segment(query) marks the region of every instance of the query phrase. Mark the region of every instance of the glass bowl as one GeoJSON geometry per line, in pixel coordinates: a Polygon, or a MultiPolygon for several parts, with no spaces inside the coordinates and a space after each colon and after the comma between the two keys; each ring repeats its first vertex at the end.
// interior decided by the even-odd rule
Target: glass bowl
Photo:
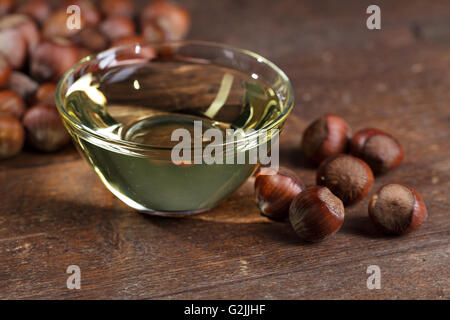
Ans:
{"type": "Polygon", "coordinates": [[[175,216],[193,214],[211,209],[241,186],[261,163],[261,153],[256,152],[265,143],[270,157],[277,156],[278,149],[273,148],[274,142],[293,106],[293,92],[288,78],[276,65],[252,52],[219,44],[196,41],[183,41],[157,44],[137,44],[117,47],[83,59],[64,75],[57,88],[56,103],[65,125],[80,152],[98,175],[106,187],[122,201],[134,209],[156,215],[175,216]]]}

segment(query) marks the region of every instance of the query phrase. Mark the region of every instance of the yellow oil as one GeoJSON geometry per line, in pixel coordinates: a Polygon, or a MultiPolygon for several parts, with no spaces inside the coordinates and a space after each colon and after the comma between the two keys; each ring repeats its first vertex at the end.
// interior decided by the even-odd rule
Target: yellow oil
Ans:
{"type": "Polygon", "coordinates": [[[192,133],[194,121],[200,121],[204,129],[212,128],[240,130],[245,133],[252,129],[258,130],[279,116],[282,111],[278,99],[271,89],[253,77],[220,66],[181,62],[155,61],[147,64],[124,66],[85,74],[69,88],[64,103],[69,115],[102,139],[95,139],[88,135],[81,136],[67,123],[68,128],[77,144],[80,151],[92,166],[103,182],[116,196],[135,209],[163,214],[183,214],[208,210],[225,198],[247,179],[257,167],[256,163],[238,164],[172,163],[169,150],[179,142],[171,141],[171,134],[175,129],[184,128],[192,133]],[[132,143],[136,148],[121,146],[121,142],[132,143]]]}

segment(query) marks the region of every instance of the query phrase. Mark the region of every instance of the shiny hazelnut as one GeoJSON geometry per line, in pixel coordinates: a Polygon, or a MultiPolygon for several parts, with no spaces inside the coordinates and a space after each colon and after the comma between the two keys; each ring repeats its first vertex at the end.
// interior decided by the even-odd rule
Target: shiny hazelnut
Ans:
{"type": "Polygon", "coordinates": [[[45,81],[50,80],[58,81],[61,76],[71,67],[80,60],[81,56],[79,48],[73,45],[65,39],[57,38],[57,39],[42,41],[33,53],[31,57],[30,74],[36,79],[45,81]]]}
{"type": "Polygon", "coordinates": [[[4,159],[12,157],[18,154],[22,149],[24,143],[25,135],[24,130],[22,125],[18,119],[10,116],[0,115],[0,159],[4,159]]]}
{"type": "Polygon", "coordinates": [[[55,106],[55,96],[57,85],[56,83],[48,82],[49,83],[44,83],[40,85],[35,94],[33,99],[33,103],[34,105],[41,104],[55,106]]]}
{"type": "Polygon", "coordinates": [[[289,219],[293,228],[299,237],[306,241],[312,242],[316,242],[324,240],[338,231],[343,224],[345,212],[342,201],[334,195],[328,188],[320,186],[314,186],[306,189],[296,196],[292,202],[289,211],[289,219]]]}
{"type": "Polygon", "coordinates": [[[307,158],[318,164],[329,157],[346,151],[350,130],[348,125],[344,119],[336,115],[328,114],[310,124],[304,132],[301,147],[307,158]]]}
{"type": "Polygon", "coordinates": [[[9,90],[0,90],[0,115],[7,115],[15,117],[19,119],[22,117],[25,111],[26,107],[25,103],[21,97],[16,92],[9,90]]]}
{"type": "Polygon", "coordinates": [[[9,80],[5,87],[6,88],[13,91],[17,93],[21,96],[24,101],[28,101],[34,94],[39,86],[37,82],[24,73],[17,71],[13,71],[10,75],[9,80]]]}
{"type": "Polygon", "coordinates": [[[101,10],[105,16],[116,16],[120,15],[125,16],[131,18],[134,16],[135,12],[135,1],[133,0],[101,0],[100,2],[100,6],[101,10]]]}
{"type": "Polygon", "coordinates": [[[427,218],[427,209],[421,197],[414,189],[404,185],[398,184],[387,184],[374,194],[369,204],[369,215],[374,224],[383,232],[389,234],[394,234],[399,235],[408,233],[418,228],[427,218]]]}
{"type": "Polygon", "coordinates": [[[318,169],[317,173],[316,184],[325,186],[330,189],[330,191],[342,200],[345,205],[351,205],[363,199],[368,193],[373,185],[374,179],[372,171],[366,163],[360,159],[346,154],[338,154],[340,155],[333,156],[322,162],[318,169]]]}
{"type": "Polygon", "coordinates": [[[294,172],[284,168],[280,168],[279,171],[270,170],[270,172],[265,169],[259,172],[255,180],[255,201],[260,210],[262,215],[275,220],[279,220],[287,218],[289,214],[289,208],[292,201],[305,187],[302,181],[298,178],[294,172]]]}
{"type": "Polygon", "coordinates": [[[124,16],[113,16],[109,17],[101,23],[100,28],[103,34],[107,36],[110,40],[114,41],[124,37],[127,37],[135,35],[135,27],[134,23],[131,19],[124,16]]]}
{"type": "Polygon", "coordinates": [[[11,68],[10,64],[8,60],[4,55],[0,53],[0,88],[4,86],[8,81],[11,73],[11,68]]]}
{"type": "Polygon", "coordinates": [[[185,9],[167,1],[158,0],[151,2],[144,7],[141,16],[141,23],[144,27],[149,21],[153,21],[164,30],[164,34],[166,35],[166,40],[179,40],[184,38],[189,30],[190,26],[190,13],[185,9]]]}
{"type": "Polygon", "coordinates": [[[403,151],[402,147],[396,139],[387,133],[378,129],[368,128],[359,131],[353,135],[350,145],[350,150],[352,154],[364,160],[371,168],[375,174],[382,174],[399,166],[403,159],[403,151]]]}
{"type": "Polygon", "coordinates": [[[41,24],[50,17],[51,13],[51,8],[50,3],[46,0],[30,0],[22,3],[17,9],[17,13],[25,14],[31,17],[36,21],[41,24]]]}
{"type": "Polygon", "coordinates": [[[17,30],[20,35],[17,35],[23,37],[26,43],[27,48],[28,52],[32,52],[36,47],[41,40],[41,36],[38,27],[34,21],[28,16],[23,14],[12,14],[2,17],[0,20],[0,32],[7,30],[17,30]]]}
{"type": "MultiPolygon", "coordinates": [[[[91,27],[84,28],[78,33],[71,37],[71,39],[77,46],[86,48],[90,52],[99,52],[105,50],[109,45],[109,39],[101,32],[97,28],[91,27]]],[[[85,54],[88,55],[90,54],[85,54]]]]}
{"type": "Polygon", "coordinates": [[[14,4],[13,0],[0,0],[0,16],[2,16],[11,12],[14,6],[14,4]]]}
{"type": "Polygon", "coordinates": [[[26,140],[29,145],[39,150],[49,152],[55,151],[63,147],[69,143],[70,137],[63,124],[56,107],[44,105],[37,105],[28,110],[25,114],[23,119],[23,123],[26,130],[26,140]]]}

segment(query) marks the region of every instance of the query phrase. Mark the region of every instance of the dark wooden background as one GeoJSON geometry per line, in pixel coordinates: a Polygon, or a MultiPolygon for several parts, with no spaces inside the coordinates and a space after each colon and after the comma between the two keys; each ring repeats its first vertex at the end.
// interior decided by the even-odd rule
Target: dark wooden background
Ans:
{"type": "Polygon", "coordinates": [[[55,155],[44,155],[28,151],[16,158],[0,163],[0,298],[149,298],[302,299],[333,298],[379,299],[415,298],[448,299],[450,295],[449,267],[450,241],[450,224],[448,191],[450,187],[450,6],[449,0],[395,1],[300,1],[296,0],[278,1],[191,1],[183,2],[193,13],[193,26],[188,38],[222,42],[255,51],[272,60],[288,73],[295,89],[296,107],[286,126],[281,146],[282,164],[294,170],[310,185],[314,180],[314,169],[306,165],[298,150],[302,131],[311,120],[326,112],[333,112],[344,116],[355,130],[370,125],[389,131],[401,141],[406,150],[405,161],[399,169],[376,180],[375,188],[390,181],[398,181],[416,188],[425,200],[429,211],[429,219],[418,231],[403,237],[388,237],[378,233],[367,218],[367,199],[348,209],[344,226],[334,238],[319,244],[304,244],[297,238],[289,224],[271,222],[261,217],[253,201],[252,179],[218,208],[206,214],[184,219],[168,219],[145,216],[129,209],[105,189],[95,174],[71,147],[55,155]],[[382,9],[382,31],[370,31],[365,27],[367,5],[377,2],[382,9]],[[368,290],[366,268],[372,264],[380,266],[382,275],[380,290],[368,290]],[[81,267],[81,290],[68,290],[66,268],[73,264],[81,267]]]}

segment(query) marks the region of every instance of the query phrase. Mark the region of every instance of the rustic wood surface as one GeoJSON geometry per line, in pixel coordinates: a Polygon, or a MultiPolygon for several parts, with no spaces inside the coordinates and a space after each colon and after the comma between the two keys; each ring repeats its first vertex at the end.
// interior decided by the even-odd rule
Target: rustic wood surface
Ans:
{"type": "Polygon", "coordinates": [[[107,191],[94,173],[71,146],[57,154],[47,155],[26,151],[16,158],[0,163],[0,298],[56,298],[149,298],[304,299],[331,298],[382,299],[413,298],[450,299],[449,263],[450,245],[450,220],[448,191],[450,186],[450,6],[449,0],[417,1],[377,1],[382,10],[382,31],[369,31],[365,25],[365,10],[372,1],[297,1],[184,1],[193,14],[193,26],[188,38],[223,42],[255,51],[269,58],[287,72],[295,89],[296,107],[286,126],[281,147],[281,163],[295,171],[310,185],[314,180],[314,168],[307,165],[298,150],[302,131],[311,120],[327,111],[343,115],[355,130],[370,125],[389,131],[401,141],[406,151],[404,163],[396,170],[376,180],[375,188],[390,181],[398,181],[416,188],[423,197],[429,210],[429,219],[418,231],[403,237],[387,237],[377,232],[367,217],[368,198],[347,210],[344,226],[335,237],[319,244],[305,244],[298,239],[289,224],[271,222],[261,217],[253,201],[252,179],[225,202],[211,212],[186,219],[157,218],[134,212],[107,191]],[[66,268],[73,264],[81,267],[81,290],[68,290],[66,268]],[[379,265],[382,274],[380,290],[368,290],[366,269],[370,265],[379,265]]]}

